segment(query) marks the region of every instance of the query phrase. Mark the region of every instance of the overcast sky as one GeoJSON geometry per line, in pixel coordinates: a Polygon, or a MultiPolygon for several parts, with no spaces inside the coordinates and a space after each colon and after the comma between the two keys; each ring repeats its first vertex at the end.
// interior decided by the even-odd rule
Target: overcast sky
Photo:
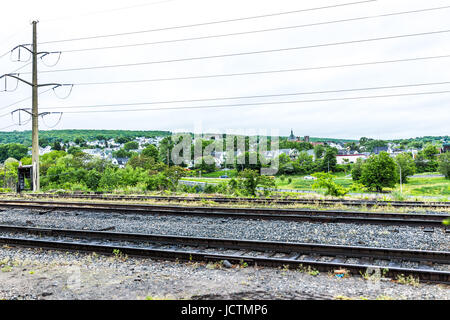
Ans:
{"type": "MultiPolygon", "coordinates": [[[[298,136],[346,138],[358,139],[363,136],[380,139],[388,139],[450,134],[450,93],[310,102],[280,103],[275,102],[300,101],[450,91],[450,83],[444,84],[372,90],[270,97],[241,98],[251,96],[272,95],[418,84],[450,82],[450,58],[431,59],[335,68],[316,69],[319,67],[450,55],[450,32],[445,32],[384,40],[224,57],[74,71],[44,72],[100,66],[141,63],[270,50],[450,30],[450,8],[423,12],[247,34],[110,49],[75,52],[64,52],[69,50],[164,41],[295,26],[445,6],[450,6],[449,0],[381,0],[351,5],[214,24],[84,40],[49,43],[42,42],[148,30],[273,14],[354,2],[359,0],[244,0],[182,0],[76,1],[25,0],[3,2],[0,14],[0,56],[17,45],[31,43],[31,20],[38,19],[38,51],[62,51],[59,62],[57,54],[46,56],[39,64],[39,83],[78,83],[133,80],[144,80],[259,72],[290,69],[317,68],[310,70],[207,78],[96,85],[75,85],[68,99],[60,99],[51,90],[38,96],[40,111],[64,111],[60,123],[56,113],[40,121],[40,130],[48,130],[57,123],[54,129],[116,129],[227,132],[238,130],[289,135],[291,127],[298,136]],[[144,109],[209,106],[213,105],[234,105],[220,108],[152,110],[144,109]],[[217,100],[154,104],[160,101],[213,99],[217,100]],[[125,110],[145,111],[78,113],[69,112],[125,110]],[[131,103],[154,103],[146,105],[117,105],[131,103]],[[270,103],[271,104],[247,106],[241,104],[270,103]],[[112,104],[116,106],[97,107],[104,104],[112,104]]],[[[31,88],[21,82],[15,92],[0,92],[0,127],[3,131],[30,130],[31,124],[7,127],[18,121],[16,112],[13,119],[9,113],[18,108],[31,108],[31,100],[10,105],[31,95],[31,88]]],[[[0,75],[11,72],[29,62],[12,62],[7,55],[0,59],[0,75]]],[[[55,91],[61,97],[68,93],[64,87],[55,91]]],[[[9,78],[8,89],[13,90],[16,84],[9,78]]],[[[19,72],[31,72],[30,64],[19,72]]],[[[22,61],[28,58],[25,51],[21,51],[22,61]]],[[[20,74],[30,82],[30,74],[20,74]]],[[[4,80],[0,80],[0,90],[4,89],[4,80]]],[[[27,120],[23,112],[20,118],[27,120]]]]}

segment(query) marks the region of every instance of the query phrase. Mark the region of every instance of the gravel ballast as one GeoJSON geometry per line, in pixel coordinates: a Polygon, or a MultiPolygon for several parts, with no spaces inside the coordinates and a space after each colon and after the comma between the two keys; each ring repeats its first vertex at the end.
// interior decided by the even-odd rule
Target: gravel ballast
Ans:
{"type": "Polygon", "coordinates": [[[155,261],[151,259],[100,256],[93,254],[72,253],[0,247],[0,263],[2,267],[0,274],[0,299],[22,300],[41,299],[75,299],[80,300],[107,299],[201,299],[367,299],[413,299],[417,300],[432,299],[448,300],[450,296],[450,287],[445,285],[435,285],[420,283],[401,284],[387,279],[364,280],[361,276],[353,276],[346,278],[338,278],[332,274],[322,273],[313,276],[307,271],[254,267],[241,268],[237,265],[218,267],[212,264],[196,263],[178,263],[171,261],[155,261]]]}
{"type": "Polygon", "coordinates": [[[118,232],[176,235],[199,237],[210,237],[257,240],[300,242],[379,247],[445,251],[449,251],[450,233],[446,233],[443,228],[434,228],[433,232],[420,227],[332,223],[290,222],[273,220],[269,221],[223,218],[214,218],[190,216],[180,216],[127,214],[104,212],[74,211],[52,211],[48,212],[36,210],[16,209],[10,209],[0,212],[0,224],[17,225],[23,226],[93,230],[106,230],[118,232]]]}

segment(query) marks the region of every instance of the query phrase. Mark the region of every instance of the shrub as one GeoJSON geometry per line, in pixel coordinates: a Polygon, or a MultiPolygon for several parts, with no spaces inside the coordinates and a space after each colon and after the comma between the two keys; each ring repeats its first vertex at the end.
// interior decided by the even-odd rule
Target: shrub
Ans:
{"type": "Polygon", "coordinates": [[[317,178],[317,179],[312,186],[313,189],[318,189],[325,188],[327,189],[325,194],[327,195],[338,196],[343,196],[349,192],[349,189],[337,184],[333,181],[334,176],[328,173],[319,172],[312,175],[317,178]]]}

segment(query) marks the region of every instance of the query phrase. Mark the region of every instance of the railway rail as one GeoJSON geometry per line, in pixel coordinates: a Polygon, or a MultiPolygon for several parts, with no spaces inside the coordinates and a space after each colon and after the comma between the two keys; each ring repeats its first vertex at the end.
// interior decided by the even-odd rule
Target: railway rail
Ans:
{"type": "Polygon", "coordinates": [[[86,194],[66,193],[60,194],[43,193],[39,194],[27,194],[26,196],[41,198],[65,198],[109,200],[147,200],[170,201],[181,202],[186,201],[190,202],[203,201],[211,201],[219,203],[239,203],[244,202],[266,204],[270,203],[286,205],[299,204],[309,204],[332,205],[341,204],[351,206],[386,206],[403,208],[406,207],[429,208],[450,208],[450,202],[428,201],[430,202],[420,201],[396,201],[374,200],[360,200],[338,199],[292,199],[270,198],[250,198],[204,197],[164,196],[138,195],[124,195],[102,194],[86,194]]]}
{"type": "Polygon", "coordinates": [[[0,210],[3,208],[20,208],[44,210],[50,211],[55,210],[75,210],[104,211],[137,214],[176,215],[187,215],[224,218],[255,219],[299,221],[355,223],[374,224],[404,225],[420,227],[443,228],[449,229],[441,222],[450,216],[447,214],[434,214],[374,212],[334,210],[290,209],[270,208],[253,208],[219,207],[180,206],[168,205],[140,204],[126,204],[99,202],[82,202],[27,200],[20,199],[16,200],[6,200],[2,199],[0,202],[0,210]]]}
{"type": "Polygon", "coordinates": [[[132,256],[174,260],[195,261],[220,261],[227,260],[234,263],[270,266],[287,266],[295,268],[307,266],[319,271],[329,272],[337,269],[344,270],[351,274],[366,274],[377,270],[384,277],[413,276],[421,281],[450,284],[450,252],[366,247],[300,243],[209,238],[182,237],[178,236],[131,233],[42,228],[7,225],[0,225],[0,243],[12,246],[35,248],[92,252],[110,255],[120,253],[132,256]]]}
{"type": "MultiPolygon", "coordinates": [[[[405,208],[405,207],[426,208],[450,208],[450,202],[429,201],[397,201],[375,200],[361,200],[339,199],[315,199],[307,198],[301,199],[295,198],[291,199],[273,198],[262,198],[210,197],[201,197],[171,196],[137,195],[92,194],[62,193],[57,194],[47,193],[34,194],[31,193],[22,195],[24,197],[47,198],[65,198],[103,200],[130,200],[141,201],[148,200],[178,202],[187,202],[210,201],[218,203],[244,203],[267,204],[278,204],[282,205],[303,204],[335,205],[360,206],[379,206],[405,208]]],[[[18,196],[15,194],[3,194],[9,196],[18,196]]]]}

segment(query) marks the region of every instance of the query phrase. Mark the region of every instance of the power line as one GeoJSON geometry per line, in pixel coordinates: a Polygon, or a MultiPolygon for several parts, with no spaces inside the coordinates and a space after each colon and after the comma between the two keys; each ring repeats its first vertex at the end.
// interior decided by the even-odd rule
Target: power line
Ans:
{"type": "Polygon", "coordinates": [[[0,128],[0,131],[11,127],[16,126],[16,124],[13,124],[2,128],[0,128]]]}
{"type": "Polygon", "coordinates": [[[443,82],[422,83],[416,84],[408,84],[387,86],[369,87],[360,88],[340,89],[334,90],[316,91],[302,92],[290,93],[272,94],[262,95],[242,96],[226,97],[210,98],[196,99],[180,100],[162,101],[146,102],[132,103],[110,104],[102,104],[83,106],[75,105],[71,106],[51,107],[40,108],[42,109],[63,109],[86,108],[104,107],[121,106],[151,105],[156,104],[162,104],[181,103],[192,102],[211,101],[224,100],[247,99],[259,98],[278,97],[288,96],[307,95],[315,94],[336,93],[348,92],[361,91],[373,90],[390,89],[411,87],[428,86],[437,85],[450,84],[450,81],[445,81],[443,82]]]}
{"type": "MultiPolygon", "coordinates": [[[[269,29],[246,32],[233,33],[229,34],[215,35],[200,37],[188,38],[162,41],[141,43],[130,44],[124,45],[108,46],[88,48],[77,49],[61,51],[64,53],[70,53],[99,50],[124,48],[131,47],[152,45],[176,42],[197,40],[213,38],[246,34],[252,33],[272,31],[277,30],[289,28],[294,28],[292,27],[284,27],[282,28],[269,29]]],[[[422,36],[436,34],[446,33],[450,32],[450,30],[440,30],[438,31],[434,31],[410,34],[392,36],[355,40],[329,43],[312,45],[296,47],[281,49],[275,49],[276,51],[287,50],[295,50],[313,48],[329,46],[340,45],[384,40],[418,36],[422,36]]],[[[270,49],[264,52],[272,52],[270,49]]],[[[260,51],[255,53],[261,53],[260,51]]]]}
{"type": "Polygon", "coordinates": [[[326,6],[304,9],[282,12],[254,16],[223,20],[201,23],[160,28],[129,32],[103,35],[65,39],[40,42],[40,44],[44,44],[76,41],[94,39],[111,37],[120,36],[124,36],[134,34],[139,34],[160,31],[194,27],[225,23],[247,20],[263,18],[284,15],[303,12],[326,9],[347,6],[360,4],[372,2],[376,2],[378,0],[365,0],[367,1],[362,1],[347,3],[326,6]]]}
{"type": "Polygon", "coordinates": [[[306,100],[284,101],[263,102],[255,103],[244,103],[236,104],[220,105],[198,106],[176,107],[157,108],[139,109],[130,109],[124,110],[122,109],[104,110],[72,111],[64,112],[65,114],[70,113],[70,114],[85,113],[99,113],[122,112],[152,111],[159,110],[170,110],[193,109],[223,108],[234,107],[266,105],[283,104],[304,103],[323,102],[351,100],[368,99],[383,98],[396,97],[409,96],[428,95],[450,93],[450,89],[445,91],[423,92],[414,93],[396,94],[385,95],[367,96],[340,98],[318,99],[306,100]]]}
{"type": "MultiPolygon", "coordinates": [[[[425,60],[446,58],[450,57],[450,55],[442,55],[438,56],[419,57],[400,59],[358,63],[335,65],[311,67],[288,69],[283,69],[267,71],[261,71],[240,73],[224,74],[210,75],[194,76],[162,79],[140,80],[138,82],[151,81],[157,81],[176,80],[200,78],[225,77],[230,76],[237,76],[250,75],[285,72],[303,71],[324,69],[333,68],[352,67],[357,66],[372,65],[389,63],[393,63],[425,60]]],[[[115,65],[99,66],[78,68],[54,70],[41,71],[41,73],[59,72],[68,71],[79,71],[97,69],[120,67],[126,67],[160,63],[164,63],[189,60],[190,59],[180,59],[176,60],[172,60],[158,61],[138,63],[115,65]]],[[[126,83],[122,81],[123,82],[104,82],[78,83],[73,85],[83,85],[121,83],[126,83]]]]}
{"type": "MultiPolygon", "coordinates": [[[[15,102],[5,106],[1,107],[0,106],[0,110],[2,110],[15,105],[22,102],[26,101],[32,98],[32,96],[28,96],[28,97],[15,102]]],[[[38,95],[40,95],[47,92],[51,90],[53,90],[53,88],[50,88],[48,89],[38,93],[38,95]]],[[[2,115],[0,115],[0,117],[6,116],[5,115],[5,114],[2,115]]],[[[6,115],[8,114],[10,113],[7,113],[6,115]]]]}
{"type": "Polygon", "coordinates": [[[25,122],[20,124],[20,123],[18,124],[14,123],[8,126],[1,128],[0,127],[0,131],[14,126],[18,126],[27,125],[31,120],[31,118],[25,122]]]}
{"type": "MultiPolygon", "coordinates": [[[[135,8],[140,7],[155,5],[156,5],[169,2],[178,1],[176,0],[165,0],[156,2],[148,3],[124,7],[112,9],[99,11],[78,15],[75,17],[86,16],[95,15],[112,12],[117,11],[121,11],[135,8]]],[[[69,19],[73,18],[73,16],[69,17],[62,17],[53,19],[45,20],[43,21],[46,22],[50,22],[62,20],[69,19]]]]}

